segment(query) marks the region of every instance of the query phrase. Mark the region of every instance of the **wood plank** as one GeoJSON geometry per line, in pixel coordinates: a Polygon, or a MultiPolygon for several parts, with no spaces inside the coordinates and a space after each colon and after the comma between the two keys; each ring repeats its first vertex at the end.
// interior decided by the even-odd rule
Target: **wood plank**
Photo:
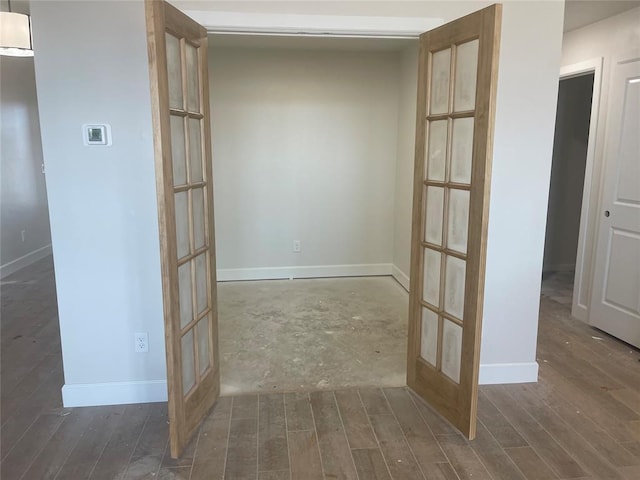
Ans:
{"type": "Polygon", "coordinates": [[[540,377],[539,382],[546,384],[551,388],[567,402],[575,406],[579,410],[583,412],[598,425],[617,441],[622,443],[638,440],[629,429],[627,423],[620,420],[604,409],[602,405],[592,399],[589,394],[581,391],[574,385],[564,380],[566,379],[546,363],[540,364],[540,377]]]}
{"type": "Polygon", "coordinates": [[[139,439],[132,457],[134,460],[146,456],[158,456],[162,457],[166,449],[169,433],[167,404],[164,402],[152,404],[150,414],[139,439]]]}
{"type": "Polygon", "coordinates": [[[172,468],[166,467],[162,467],[158,472],[157,476],[157,480],[190,480],[191,468],[189,467],[176,467],[172,468]]]}
{"type": "Polygon", "coordinates": [[[162,459],[162,454],[160,455],[149,455],[136,458],[131,460],[123,477],[120,477],[124,480],[129,480],[154,479],[157,477],[157,473],[161,467],[162,459]]]}
{"type": "Polygon", "coordinates": [[[491,476],[495,480],[525,480],[525,478],[517,467],[484,425],[479,421],[476,437],[474,441],[469,443],[476,453],[491,476]]]}
{"type": "Polygon", "coordinates": [[[380,451],[378,448],[372,448],[368,449],[356,449],[352,450],[352,454],[356,468],[359,479],[376,480],[391,480],[388,468],[380,451]]]}
{"type": "Polygon", "coordinates": [[[588,475],[576,462],[558,443],[549,433],[545,430],[522,408],[518,405],[502,391],[502,386],[485,386],[484,390],[489,400],[495,405],[536,451],[552,468],[560,478],[578,478],[588,475]]]}
{"type": "Polygon", "coordinates": [[[191,480],[202,480],[214,478],[218,479],[223,478],[229,437],[230,423],[230,416],[216,415],[214,411],[204,422],[202,427],[194,456],[193,465],[193,470],[191,474],[191,480]]]}
{"type": "Polygon", "coordinates": [[[455,471],[460,478],[469,478],[487,480],[491,480],[491,476],[488,472],[483,464],[474,452],[469,443],[460,433],[448,435],[438,435],[437,438],[443,450],[449,459],[449,461],[455,471]]]}
{"type": "Polygon", "coordinates": [[[287,434],[285,415],[284,398],[283,394],[259,395],[259,406],[258,443],[258,471],[274,471],[289,470],[287,434]]]}
{"type": "Polygon", "coordinates": [[[170,449],[168,448],[165,453],[162,460],[162,467],[172,468],[181,467],[192,466],[194,461],[195,453],[199,437],[195,435],[194,436],[189,443],[184,449],[180,457],[178,458],[172,458],[170,449]]]}
{"type": "Polygon", "coordinates": [[[94,416],[90,424],[65,462],[62,468],[58,474],[55,480],[73,480],[89,477],[109,440],[115,428],[119,425],[121,416],[124,414],[126,407],[122,405],[114,406],[100,407],[100,413],[94,416]]]}
{"type": "Polygon", "coordinates": [[[456,433],[457,430],[443,417],[429,406],[425,401],[412,391],[409,389],[409,393],[413,401],[421,416],[434,435],[449,434],[456,433]]]}
{"type": "Polygon", "coordinates": [[[54,414],[44,414],[39,416],[2,462],[1,466],[3,478],[21,478],[32,462],[44,447],[62,423],[65,417],[54,414]]]}
{"type": "Polygon", "coordinates": [[[445,463],[434,464],[434,468],[424,473],[427,480],[459,480],[458,476],[453,468],[449,462],[445,463]]]}
{"type": "Polygon", "coordinates": [[[246,418],[257,418],[259,405],[258,402],[258,395],[243,395],[233,397],[232,406],[232,419],[234,420],[246,418]]]}
{"type": "Polygon", "coordinates": [[[575,430],[571,429],[563,419],[537,398],[530,393],[526,394],[520,386],[516,385],[505,388],[514,401],[523,406],[532,417],[575,459],[594,477],[605,480],[622,480],[621,475],[592,447],[580,436],[576,434],[575,430]]]}
{"type": "Polygon", "coordinates": [[[291,480],[323,480],[324,478],[319,449],[315,431],[292,431],[288,433],[289,441],[289,449],[291,465],[291,480]]]}
{"type": "Polygon", "coordinates": [[[393,480],[408,480],[425,479],[413,455],[398,423],[393,415],[388,414],[386,415],[377,415],[369,416],[376,436],[380,445],[380,449],[387,464],[393,480]]]}
{"type": "Polygon", "coordinates": [[[524,447],[517,447],[504,449],[506,452],[525,476],[527,480],[547,480],[559,478],[542,459],[537,454],[531,447],[526,446],[524,447]]]}
{"type": "Polygon", "coordinates": [[[257,478],[257,446],[258,424],[257,418],[244,418],[234,419],[232,415],[230,426],[225,475],[225,479],[243,480],[257,478]]]}
{"type": "Polygon", "coordinates": [[[377,449],[378,445],[374,435],[366,412],[359,395],[356,390],[342,390],[335,392],[335,397],[345,430],[349,444],[351,449],[377,449]]]}
{"type": "Polygon", "coordinates": [[[260,472],[258,476],[258,480],[290,480],[291,475],[289,470],[283,470],[279,471],[270,471],[260,472]]]}
{"type": "Polygon", "coordinates": [[[309,395],[308,393],[285,393],[285,405],[287,424],[288,431],[314,430],[314,426],[309,395]]]}
{"type": "Polygon", "coordinates": [[[398,422],[399,423],[411,449],[423,472],[433,469],[433,464],[444,463],[448,461],[435,437],[424,421],[409,394],[404,388],[385,388],[384,393],[398,422]]]}
{"type": "Polygon", "coordinates": [[[391,414],[391,410],[385,397],[381,389],[379,388],[362,388],[358,390],[364,406],[368,415],[391,414]]]}
{"type": "Polygon", "coordinates": [[[120,417],[120,421],[118,425],[114,430],[91,475],[92,480],[110,480],[123,475],[125,471],[150,412],[150,404],[137,404],[127,406],[124,414],[120,417]]]}
{"type": "Polygon", "coordinates": [[[61,469],[67,458],[91,423],[91,418],[96,412],[96,408],[79,408],[73,410],[65,417],[63,422],[53,435],[40,453],[35,459],[24,475],[24,478],[31,479],[47,480],[55,478],[61,469]]]}
{"type": "Polygon", "coordinates": [[[548,389],[546,385],[539,383],[535,385],[524,385],[519,387],[529,396],[538,398],[547,405],[609,462],[615,466],[630,466],[639,464],[640,460],[595,423],[583,412],[558,397],[552,389],[548,389]]]}
{"type": "Polygon", "coordinates": [[[328,391],[310,393],[310,398],[324,473],[327,478],[357,480],[357,475],[344,429],[340,417],[333,392],[328,391]]]}
{"type": "Polygon", "coordinates": [[[515,429],[496,407],[485,397],[481,386],[478,402],[478,413],[480,421],[484,424],[502,448],[522,447],[529,445],[526,441],[515,429]]]}
{"type": "Polygon", "coordinates": [[[225,417],[227,418],[231,416],[231,411],[232,407],[233,397],[229,396],[220,396],[216,402],[209,416],[218,417],[225,417]]]}

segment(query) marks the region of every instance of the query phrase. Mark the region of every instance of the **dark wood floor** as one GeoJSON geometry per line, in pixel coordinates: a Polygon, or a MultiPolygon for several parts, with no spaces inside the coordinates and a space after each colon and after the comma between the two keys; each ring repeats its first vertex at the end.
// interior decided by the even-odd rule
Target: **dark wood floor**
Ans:
{"type": "Polygon", "coordinates": [[[640,479],[640,352],[570,318],[567,306],[542,298],[539,343],[540,382],[535,384],[481,387],[478,434],[470,443],[406,389],[369,389],[223,397],[181,459],[175,462],[168,457],[166,403],[69,409],[61,408],[60,388],[63,382],[51,260],[43,260],[2,282],[1,369],[1,476],[2,480],[78,479],[257,479],[261,480],[372,479],[502,479],[506,480],[589,479],[640,479]]]}

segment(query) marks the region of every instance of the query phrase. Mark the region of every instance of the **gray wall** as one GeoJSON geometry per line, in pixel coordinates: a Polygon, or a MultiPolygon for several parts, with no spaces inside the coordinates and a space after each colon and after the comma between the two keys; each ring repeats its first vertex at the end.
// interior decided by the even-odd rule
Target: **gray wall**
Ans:
{"type": "Polygon", "coordinates": [[[337,275],[336,267],[356,275],[359,268],[391,264],[393,245],[393,197],[396,155],[400,54],[393,52],[294,49],[296,39],[291,39],[290,48],[242,48],[214,47],[209,50],[215,201],[217,265],[221,279],[247,278],[261,272],[268,277],[284,270],[297,277],[300,268],[312,267],[319,274],[337,275]],[[301,252],[293,253],[293,240],[301,240],[301,252]]]}
{"type": "Polygon", "coordinates": [[[575,268],[586,160],[591,109],[591,102],[593,87],[593,74],[560,81],[549,197],[544,257],[544,271],[569,271],[575,268]]]}
{"type": "Polygon", "coordinates": [[[393,257],[394,275],[406,289],[409,289],[410,266],[413,184],[413,176],[415,149],[416,102],[417,94],[418,70],[418,44],[405,50],[402,54],[400,80],[400,94],[398,118],[398,131],[397,154],[395,178],[394,225],[394,252],[393,257]]]}
{"type": "Polygon", "coordinates": [[[33,59],[1,56],[0,61],[0,176],[1,180],[0,193],[0,276],[5,276],[50,253],[50,232],[45,179],[41,169],[43,161],[33,59]]]}

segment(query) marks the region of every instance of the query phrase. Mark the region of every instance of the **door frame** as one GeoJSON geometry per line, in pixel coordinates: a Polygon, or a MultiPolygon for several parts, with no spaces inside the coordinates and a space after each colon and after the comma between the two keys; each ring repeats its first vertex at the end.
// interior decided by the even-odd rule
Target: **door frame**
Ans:
{"type": "Polygon", "coordinates": [[[603,62],[603,57],[597,57],[585,61],[564,66],[560,70],[559,81],[590,74],[594,75],[586,158],[581,207],[580,220],[573,289],[572,307],[571,312],[572,316],[586,323],[589,323],[589,314],[590,296],[593,279],[593,267],[595,259],[598,224],[597,217],[602,186],[602,176],[603,162],[596,162],[596,152],[599,145],[597,138],[599,131],[600,104],[603,62]]]}
{"type": "Polygon", "coordinates": [[[417,39],[420,34],[438,27],[446,23],[444,19],[437,17],[383,17],[326,15],[282,14],[221,12],[186,9],[181,11],[204,26],[208,33],[302,36],[339,37],[409,38],[417,39]]]}

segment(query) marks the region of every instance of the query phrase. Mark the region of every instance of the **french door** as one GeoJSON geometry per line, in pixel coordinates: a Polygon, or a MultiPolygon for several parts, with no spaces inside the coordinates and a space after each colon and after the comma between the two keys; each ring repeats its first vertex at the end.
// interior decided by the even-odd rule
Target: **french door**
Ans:
{"type": "Polygon", "coordinates": [[[164,313],[171,456],[177,458],[219,395],[219,369],[217,339],[216,271],[214,240],[213,193],[207,63],[207,35],[205,29],[168,3],[158,0],[145,0],[155,152],[164,313]]]}
{"type": "MultiPolygon", "coordinates": [[[[501,13],[501,5],[494,5],[421,35],[420,40],[419,75],[413,217],[408,363],[407,384],[471,439],[475,436],[479,356],[488,213],[488,202],[501,13]]],[[[166,343],[171,455],[178,457],[219,394],[219,377],[211,148],[208,95],[206,30],[163,0],[146,0],[146,8],[159,221],[166,343]]]]}
{"type": "Polygon", "coordinates": [[[412,225],[411,281],[409,317],[407,384],[469,438],[475,438],[480,348],[493,133],[501,18],[501,5],[494,5],[420,35],[420,42],[416,144],[412,225]]]}

